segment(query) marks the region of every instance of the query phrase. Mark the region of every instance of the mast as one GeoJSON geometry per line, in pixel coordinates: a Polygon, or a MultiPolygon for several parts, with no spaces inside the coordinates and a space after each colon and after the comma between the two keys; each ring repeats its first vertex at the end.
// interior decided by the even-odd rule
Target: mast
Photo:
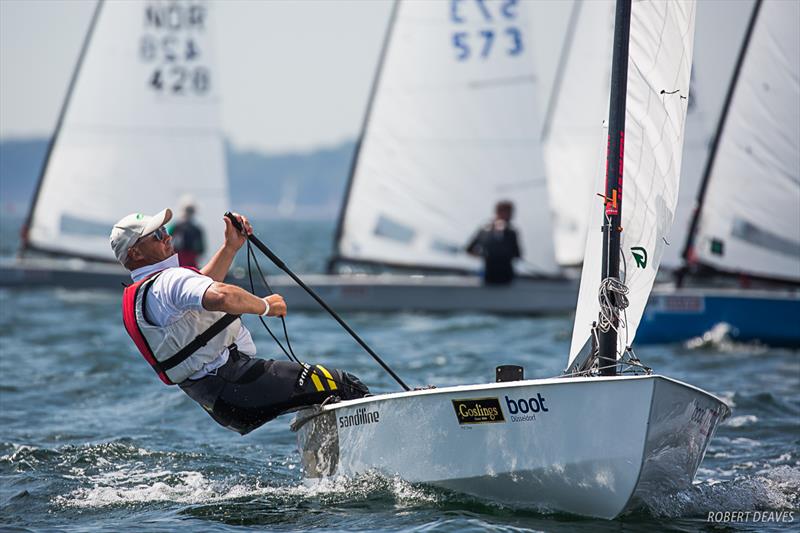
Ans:
{"type": "MultiPolygon", "coordinates": [[[[762,0],[755,0],[753,9],[739,53],[736,64],[721,113],[706,163],[698,194],[697,204],[693,214],[683,252],[684,266],[684,273],[693,253],[694,241],[711,174],[714,167],[717,152],[740,74],[747,52],[761,5],[762,0]]],[[[679,274],[679,286],[683,278],[679,274]]]]}
{"type": "Polygon", "coordinates": [[[32,249],[29,245],[28,232],[31,227],[35,210],[40,194],[43,182],[49,166],[50,159],[59,136],[72,95],[75,86],[97,23],[104,1],[98,0],[83,43],[77,63],[72,75],[57,121],[54,133],[50,140],[46,154],[43,161],[31,204],[23,229],[23,237],[21,243],[20,255],[24,255],[26,251],[32,249]]]}
{"type": "Polygon", "coordinates": [[[335,266],[341,258],[340,242],[344,229],[344,222],[349,202],[351,190],[360,155],[362,145],[372,112],[376,92],[379,85],[387,51],[395,25],[396,16],[400,0],[395,0],[392,8],[380,54],[376,71],[362,124],[361,131],[356,143],[350,165],[348,179],[341,209],[339,213],[334,239],[334,255],[328,260],[327,267],[328,274],[334,273],[335,266]]]}
{"type": "MultiPolygon", "coordinates": [[[[602,279],[613,278],[619,280],[620,242],[622,227],[622,194],[625,120],[626,111],[627,80],[631,11],[631,0],[617,0],[616,6],[609,114],[604,220],[603,228],[602,279]]],[[[612,325],[607,332],[600,332],[599,341],[599,357],[600,375],[616,375],[617,343],[617,329],[620,318],[615,314],[612,320],[612,325]]]]}

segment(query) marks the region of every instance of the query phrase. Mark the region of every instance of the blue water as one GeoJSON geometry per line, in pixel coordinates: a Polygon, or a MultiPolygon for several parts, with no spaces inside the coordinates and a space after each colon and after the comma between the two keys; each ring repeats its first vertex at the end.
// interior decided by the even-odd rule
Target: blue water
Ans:
{"type": "MultiPolygon", "coordinates": [[[[162,385],[127,338],[120,321],[119,294],[92,291],[38,290],[0,290],[0,525],[31,530],[97,531],[386,530],[396,531],[661,530],[689,531],[710,529],[705,517],[712,511],[791,511],[794,524],[740,522],[728,524],[732,530],[779,531],[800,524],[800,353],[731,343],[724,339],[688,346],[653,346],[637,350],[641,359],[661,373],[693,383],[721,396],[733,409],[733,416],[719,428],[692,488],[611,522],[513,508],[391,478],[372,476],[313,485],[303,483],[294,435],[288,429],[289,415],[242,437],[221,428],[179,390],[162,385]]],[[[344,317],[408,383],[442,385],[491,381],[496,363],[523,364],[528,377],[555,376],[565,364],[571,317],[529,319],[481,315],[349,314],[344,317]]],[[[396,389],[392,381],[328,316],[290,312],[287,325],[295,351],[305,359],[347,369],[361,376],[377,393],[396,389]]],[[[330,248],[331,223],[258,223],[259,233],[289,264],[304,272],[321,270],[330,248]]],[[[248,321],[262,355],[278,356],[278,351],[256,321],[248,321]]],[[[0,252],[9,253],[14,247],[14,223],[3,222],[0,252]]]]}

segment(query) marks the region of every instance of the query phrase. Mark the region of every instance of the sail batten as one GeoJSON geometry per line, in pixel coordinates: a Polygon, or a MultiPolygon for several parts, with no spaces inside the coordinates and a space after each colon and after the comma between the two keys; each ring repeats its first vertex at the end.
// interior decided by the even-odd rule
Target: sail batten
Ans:
{"type": "Polygon", "coordinates": [[[538,80],[529,41],[530,5],[486,4],[487,13],[465,3],[455,7],[443,2],[399,2],[396,6],[385,49],[346,198],[337,243],[338,259],[365,263],[476,272],[481,262],[465,253],[465,247],[479,224],[489,221],[496,201],[509,199],[517,205],[515,223],[520,232],[523,261],[519,270],[552,274],[557,272],[552,246],[545,177],[539,143],[540,125],[536,100],[538,80]]]}
{"type": "Polygon", "coordinates": [[[223,140],[219,125],[218,82],[213,44],[213,5],[203,0],[182,0],[166,4],[154,2],[109,2],[99,4],[88,41],[67,97],[27,225],[27,250],[103,262],[116,260],[107,241],[112,224],[122,217],[133,212],[155,213],[168,206],[176,208],[190,196],[197,209],[196,221],[206,230],[208,248],[213,250],[222,243],[222,215],[229,207],[223,140]]]}

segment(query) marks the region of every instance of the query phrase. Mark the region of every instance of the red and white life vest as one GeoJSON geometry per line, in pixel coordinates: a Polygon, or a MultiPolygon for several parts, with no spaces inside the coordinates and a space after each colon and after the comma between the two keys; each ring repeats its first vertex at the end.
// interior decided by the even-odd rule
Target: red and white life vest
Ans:
{"type": "Polygon", "coordinates": [[[128,333],[141,353],[166,385],[170,385],[180,383],[201,369],[203,365],[216,359],[224,349],[234,343],[242,326],[238,315],[227,314],[222,312],[189,310],[185,312],[177,321],[165,326],[158,326],[148,321],[145,312],[145,305],[151,285],[163,271],[159,271],[125,288],[123,295],[123,322],[128,333]]]}

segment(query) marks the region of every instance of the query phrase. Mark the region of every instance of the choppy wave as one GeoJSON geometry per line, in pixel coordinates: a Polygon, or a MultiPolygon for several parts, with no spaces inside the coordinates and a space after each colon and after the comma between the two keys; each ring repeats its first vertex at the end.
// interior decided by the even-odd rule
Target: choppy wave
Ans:
{"type": "Polygon", "coordinates": [[[800,467],[781,466],[752,476],[743,476],[727,481],[697,483],[687,490],[653,501],[646,502],[648,511],[657,517],[667,518],[690,517],[705,517],[709,512],[732,511],[795,510],[800,506],[800,467]]]}
{"type": "MultiPolygon", "coordinates": [[[[369,530],[416,531],[558,531],[700,529],[707,527],[704,518],[711,511],[797,509],[799,457],[796,422],[800,416],[800,356],[795,352],[733,342],[728,333],[717,331],[688,351],[684,346],[641,347],[639,355],[660,374],[675,377],[719,395],[733,410],[732,416],[718,428],[691,489],[649,503],[647,507],[612,523],[533,509],[519,509],[377,474],[315,482],[303,481],[294,435],[287,431],[288,420],[274,422],[243,438],[222,429],[177,389],[163,387],[129,342],[119,321],[119,296],[43,289],[34,291],[0,290],[0,523],[4,527],[38,530],[66,529],[78,531],[158,529],[171,532],[177,529],[228,531],[250,526],[258,529],[346,531],[369,530]]],[[[383,315],[353,314],[347,320],[406,381],[443,386],[492,380],[497,363],[521,364],[530,378],[556,375],[563,366],[572,321],[566,317],[528,318],[473,315],[446,316],[400,313],[383,315]]],[[[291,314],[289,329],[295,350],[311,359],[356,373],[378,393],[393,389],[394,383],[323,314],[291,314]]],[[[251,329],[262,355],[276,356],[277,349],[262,328],[251,329]]],[[[293,249],[294,227],[276,228],[271,222],[269,235],[287,235],[286,249],[293,249]]],[[[329,250],[328,229],[321,228],[311,249],[329,250]]]]}
{"type": "Polygon", "coordinates": [[[711,350],[726,353],[740,353],[753,355],[766,353],[770,348],[756,341],[750,342],[743,342],[734,340],[732,336],[733,331],[733,327],[729,324],[723,322],[715,325],[709,330],[697,337],[690,339],[684,343],[685,347],[691,350],[711,350]]]}
{"type": "Polygon", "coordinates": [[[265,499],[285,505],[304,501],[318,501],[328,504],[350,503],[359,501],[376,499],[392,501],[395,505],[436,504],[442,500],[441,494],[434,489],[409,483],[397,477],[388,477],[375,473],[371,473],[352,478],[342,477],[329,479],[298,481],[284,485],[265,484],[260,477],[222,476],[218,478],[196,471],[151,470],[138,464],[132,467],[124,467],[81,479],[81,487],[67,494],[55,496],[53,503],[63,507],[92,508],[133,505],[156,502],[210,505],[239,500],[265,499]]]}

